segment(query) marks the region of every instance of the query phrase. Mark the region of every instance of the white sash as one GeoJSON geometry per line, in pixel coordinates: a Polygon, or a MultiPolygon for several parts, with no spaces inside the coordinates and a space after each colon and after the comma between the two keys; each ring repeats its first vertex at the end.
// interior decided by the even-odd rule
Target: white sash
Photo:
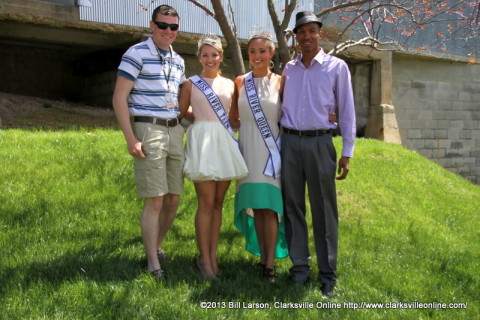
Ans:
{"type": "Polygon", "coordinates": [[[193,75],[195,76],[190,77],[190,81],[205,95],[210,104],[220,121],[230,134],[234,140],[238,143],[236,139],[232,128],[230,124],[228,116],[226,113],[222,103],[219,98],[213,90],[205,80],[197,75],[193,75]]]}
{"type": "Polygon", "coordinates": [[[263,173],[276,179],[280,178],[281,166],[281,161],[280,148],[275,139],[266,118],[260,103],[252,72],[251,72],[244,77],[244,84],[248,102],[252,113],[256,121],[257,126],[268,150],[270,154],[264,169],[263,173]]]}

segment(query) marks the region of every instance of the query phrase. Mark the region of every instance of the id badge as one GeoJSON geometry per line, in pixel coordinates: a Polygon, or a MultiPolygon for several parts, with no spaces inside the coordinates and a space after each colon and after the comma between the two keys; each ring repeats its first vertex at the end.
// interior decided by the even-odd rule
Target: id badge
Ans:
{"type": "Polygon", "coordinates": [[[168,109],[172,109],[175,108],[176,105],[174,95],[171,93],[167,93],[166,96],[166,105],[168,109]]]}

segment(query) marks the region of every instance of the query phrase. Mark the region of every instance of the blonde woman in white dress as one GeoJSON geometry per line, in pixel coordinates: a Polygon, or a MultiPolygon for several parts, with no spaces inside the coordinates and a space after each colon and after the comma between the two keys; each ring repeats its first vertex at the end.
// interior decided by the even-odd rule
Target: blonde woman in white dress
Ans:
{"type": "Polygon", "coordinates": [[[248,171],[228,121],[228,113],[231,106],[234,89],[234,85],[232,81],[221,76],[219,67],[223,57],[223,51],[219,37],[212,35],[203,35],[198,44],[198,57],[203,69],[201,75],[190,77],[184,84],[180,93],[179,104],[182,115],[186,114],[190,106],[193,113],[194,123],[187,129],[187,140],[185,150],[184,176],[194,182],[198,203],[195,221],[195,227],[197,243],[200,254],[196,261],[197,267],[206,279],[215,279],[218,273],[217,256],[217,250],[222,218],[222,208],[225,195],[231,180],[239,179],[247,175],[248,171]]]}

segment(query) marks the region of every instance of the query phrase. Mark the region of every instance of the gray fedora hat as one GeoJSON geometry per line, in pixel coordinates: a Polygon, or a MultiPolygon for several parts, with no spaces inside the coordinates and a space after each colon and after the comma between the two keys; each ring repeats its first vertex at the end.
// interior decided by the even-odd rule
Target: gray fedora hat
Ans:
{"type": "Polygon", "coordinates": [[[293,31],[296,35],[297,29],[298,27],[304,24],[312,22],[316,22],[319,26],[320,29],[323,25],[312,11],[301,11],[296,14],[296,22],[295,27],[293,31]]]}

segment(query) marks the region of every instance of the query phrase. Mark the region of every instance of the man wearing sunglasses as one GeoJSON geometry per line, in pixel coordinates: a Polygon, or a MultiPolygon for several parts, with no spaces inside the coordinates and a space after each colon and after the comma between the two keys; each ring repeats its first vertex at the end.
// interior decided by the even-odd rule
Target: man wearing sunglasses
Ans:
{"type": "Polygon", "coordinates": [[[162,279],[166,276],[159,262],[167,257],[161,247],[162,242],[175,217],[180,195],[183,191],[183,139],[184,129],[179,120],[178,96],[181,85],[185,80],[185,72],[184,61],[171,47],[178,33],[179,17],[175,9],[167,5],[161,5],[154,10],[150,24],[152,35],[145,41],[130,47],[123,56],[117,74],[117,80],[113,97],[113,105],[116,116],[127,143],[128,152],[134,157],[135,180],[138,196],[145,199],[141,219],[141,231],[148,262],[147,270],[156,278],[162,279]]]}

